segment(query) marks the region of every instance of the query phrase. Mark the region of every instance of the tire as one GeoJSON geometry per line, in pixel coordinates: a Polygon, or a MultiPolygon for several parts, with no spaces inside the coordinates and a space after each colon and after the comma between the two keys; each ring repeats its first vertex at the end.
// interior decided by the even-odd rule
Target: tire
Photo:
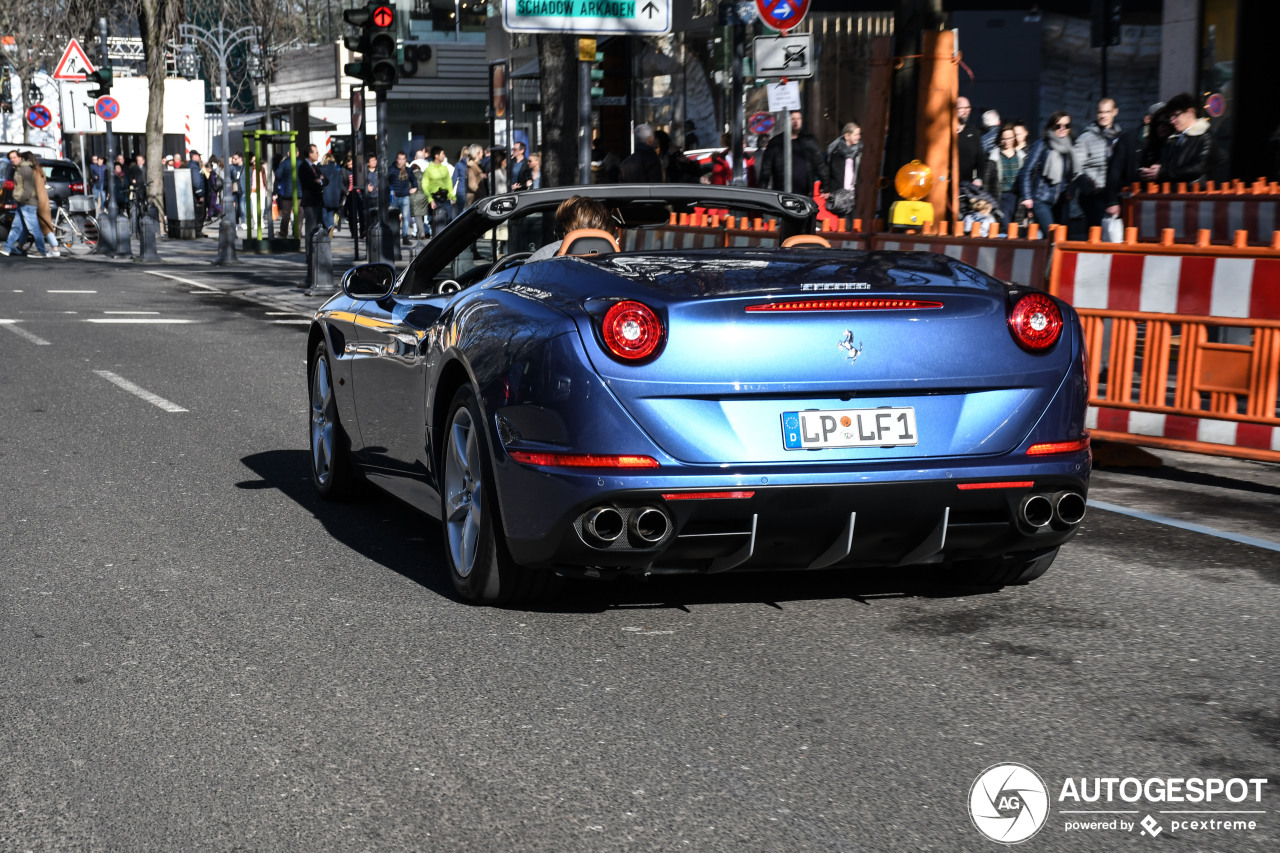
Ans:
{"type": "Polygon", "coordinates": [[[324,343],[320,342],[316,348],[309,378],[308,394],[310,403],[309,432],[309,443],[313,484],[318,495],[324,500],[337,501],[349,499],[355,492],[357,481],[350,459],[350,443],[341,424],[334,395],[332,375],[328,354],[324,343]]]}
{"type": "Polygon", "coordinates": [[[502,529],[484,422],[475,393],[471,387],[465,386],[456,393],[450,406],[441,451],[441,507],[446,561],[453,585],[463,599],[473,604],[510,605],[536,600],[550,593],[556,579],[551,572],[517,566],[510,556],[502,529]]]}
{"type": "Polygon", "coordinates": [[[939,578],[946,582],[982,586],[1022,585],[1038,578],[1047,571],[1058,554],[1059,547],[1035,552],[1022,552],[984,560],[958,561],[940,573],[939,578]]]}

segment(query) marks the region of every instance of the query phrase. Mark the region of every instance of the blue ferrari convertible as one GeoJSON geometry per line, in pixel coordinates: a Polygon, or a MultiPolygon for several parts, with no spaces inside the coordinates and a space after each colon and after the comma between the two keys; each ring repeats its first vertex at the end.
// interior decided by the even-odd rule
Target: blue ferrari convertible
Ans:
{"type": "Polygon", "coordinates": [[[342,291],[317,310],[308,340],[311,457],[315,487],[325,499],[346,498],[366,480],[440,520],[452,582],[465,600],[502,605],[543,595],[556,578],[762,570],[836,569],[889,575],[921,564],[965,584],[1021,584],[1042,575],[1084,517],[1090,464],[1082,331],[1072,307],[1036,289],[1000,281],[942,254],[838,251],[813,234],[815,204],[801,195],[704,185],[625,185],[540,190],[483,199],[438,233],[401,273],[385,263],[356,267],[343,276],[342,291]],[[755,247],[680,249],[662,235],[671,215],[712,209],[776,222],[755,247]],[[607,227],[556,233],[556,209],[581,194],[608,211],[607,227]]]}

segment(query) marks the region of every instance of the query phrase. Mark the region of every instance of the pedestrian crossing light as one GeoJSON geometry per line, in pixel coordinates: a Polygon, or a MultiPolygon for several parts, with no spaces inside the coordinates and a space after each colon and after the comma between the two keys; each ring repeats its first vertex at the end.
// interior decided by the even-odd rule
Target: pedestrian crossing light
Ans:
{"type": "Polygon", "coordinates": [[[360,36],[344,36],[344,44],[352,54],[352,61],[344,64],[344,74],[361,80],[364,84],[376,90],[389,89],[398,82],[399,72],[398,48],[395,30],[396,18],[395,7],[386,2],[369,2],[367,6],[346,10],[343,16],[347,23],[360,29],[360,36]]]}

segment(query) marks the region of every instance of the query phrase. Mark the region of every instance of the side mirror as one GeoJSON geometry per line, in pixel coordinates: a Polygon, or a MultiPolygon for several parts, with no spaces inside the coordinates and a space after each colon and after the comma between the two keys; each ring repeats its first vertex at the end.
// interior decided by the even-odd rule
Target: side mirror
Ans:
{"type": "Polygon", "coordinates": [[[396,271],[394,265],[383,263],[370,263],[351,268],[342,276],[341,287],[346,296],[354,299],[381,300],[390,295],[396,284],[396,271]]]}

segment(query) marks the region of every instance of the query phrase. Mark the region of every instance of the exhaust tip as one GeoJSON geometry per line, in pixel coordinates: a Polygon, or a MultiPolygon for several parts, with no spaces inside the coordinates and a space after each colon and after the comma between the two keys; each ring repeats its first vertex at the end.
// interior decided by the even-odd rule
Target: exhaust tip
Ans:
{"type": "Polygon", "coordinates": [[[609,506],[594,508],[583,516],[583,529],[595,542],[606,546],[619,538],[624,531],[624,521],[622,515],[616,508],[609,506]]]}
{"type": "Polygon", "coordinates": [[[656,544],[664,539],[670,530],[670,521],[664,512],[654,507],[645,507],[634,512],[631,517],[629,530],[632,537],[640,546],[656,544]]]}
{"type": "Polygon", "coordinates": [[[1073,526],[1080,523],[1085,515],[1086,507],[1086,499],[1078,493],[1070,491],[1064,491],[1057,495],[1055,501],[1055,514],[1058,521],[1064,524],[1073,526]]]}
{"type": "Polygon", "coordinates": [[[1052,521],[1054,513],[1053,505],[1047,496],[1036,494],[1024,497],[1019,508],[1019,517],[1022,522],[1034,529],[1039,529],[1047,525],[1052,521]]]}

